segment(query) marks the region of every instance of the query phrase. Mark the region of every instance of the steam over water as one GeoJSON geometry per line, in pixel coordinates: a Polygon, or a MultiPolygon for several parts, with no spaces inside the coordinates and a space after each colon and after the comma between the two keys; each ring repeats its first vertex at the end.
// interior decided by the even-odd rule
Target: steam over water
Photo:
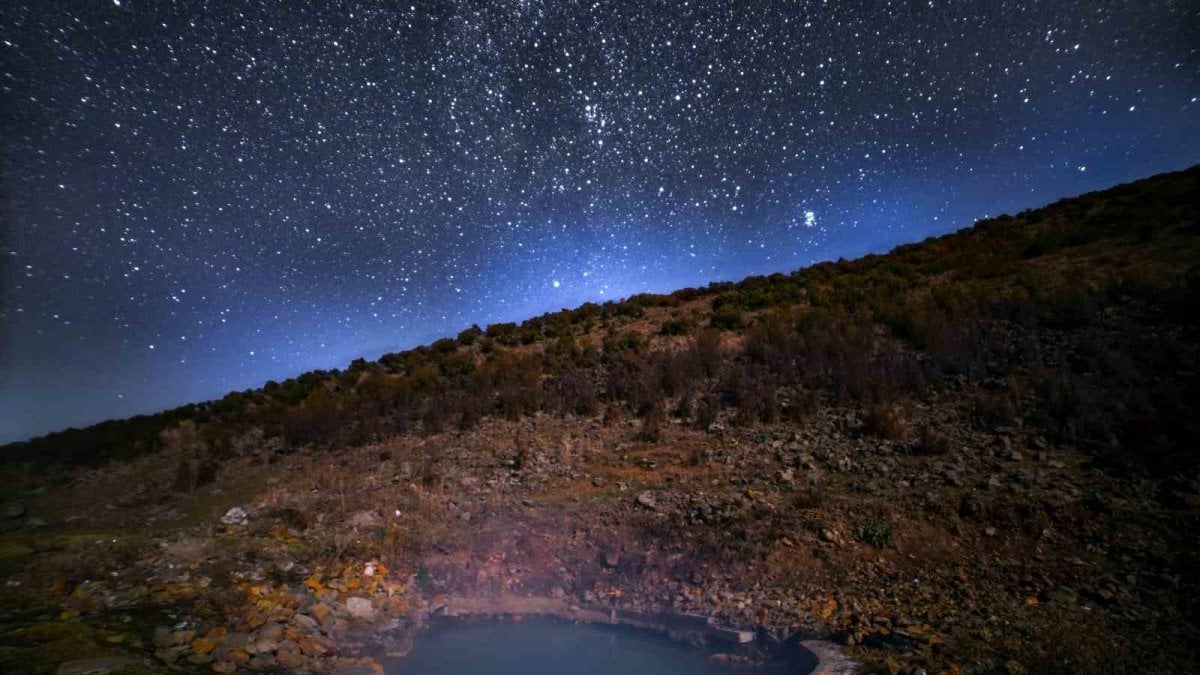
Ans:
{"type": "Polygon", "coordinates": [[[548,620],[530,620],[520,623],[457,624],[435,629],[418,637],[414,648],[408,657],[385,664],[387,675],[725,675],[736,673],[746,675],[775,675],[810,672],[796,664],[751,668],[720,663],[709,659],[709,653],[649,632],[617,627],[570,623],[548,620]]]}

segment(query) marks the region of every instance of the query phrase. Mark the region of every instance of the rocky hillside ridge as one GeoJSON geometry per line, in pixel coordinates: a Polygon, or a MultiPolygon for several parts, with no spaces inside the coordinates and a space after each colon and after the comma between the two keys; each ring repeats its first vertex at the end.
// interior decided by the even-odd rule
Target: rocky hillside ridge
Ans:
{"type": "Polygon", "coordinates": [[[467,329],[455,339],[153,416],[54,435],[5,448],[0,665],[12,672],[45,672],[78,657],[131,658],[132,667],[203,670],[363,668],[446,597],[546,596],[582,606],[709,615],[725,625],[830,635],[866,664],[886,672],[1194,672],[1200,660],[1197,454],[1199,393],[1195,307],[1200,305],[1200,169],[1194,168],[977,224],[970,229],[860,260],[550,314],[526,322],[467,329]]]}

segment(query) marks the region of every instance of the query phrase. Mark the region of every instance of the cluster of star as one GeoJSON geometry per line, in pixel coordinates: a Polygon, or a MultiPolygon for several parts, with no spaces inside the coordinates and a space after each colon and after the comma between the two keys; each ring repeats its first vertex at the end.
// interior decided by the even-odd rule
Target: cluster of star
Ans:
{"type": "Polygon", "coordinates": [[[86,3],[9,2],[0,8],[0,130],[3,142],[2,259],[0,437],[8,438],[204,398],[430,340],[470,325],[517,319],[566,306],[798,267],[823,258],[857,255],[966,225],[974,219],[1197,161],[1198,10],[1187,1],[1151,0],[1137,4],[1074,2],[605,2],[562,0],[416,3],[195,3],[186,1],[112,0],[86,3]]]}

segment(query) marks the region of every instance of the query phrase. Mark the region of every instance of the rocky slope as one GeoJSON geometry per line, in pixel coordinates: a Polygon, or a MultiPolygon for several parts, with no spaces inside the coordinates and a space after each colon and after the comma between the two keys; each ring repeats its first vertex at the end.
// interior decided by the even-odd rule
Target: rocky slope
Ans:
{"type": "Polygon", "coordinates": [[[799,633],[831,637],[869,667],[885,672],[1195,672],[1200,661],[1197,455],[1197,326],[1200,170],[1192,169],[1064,202],[858,261],[547,315],[518,326],[490,326],[423,348],[144,419],[61,434],[6,449],[4,534],[0,542],[0,669],[42,673],[76,660],[101,658],[128,670],[371,670],[387,651],[402,653],[425,616],[455,598],[518,598],[599,612],[699,614],[731,627],[754,627],[767,642],[799,633]]]}

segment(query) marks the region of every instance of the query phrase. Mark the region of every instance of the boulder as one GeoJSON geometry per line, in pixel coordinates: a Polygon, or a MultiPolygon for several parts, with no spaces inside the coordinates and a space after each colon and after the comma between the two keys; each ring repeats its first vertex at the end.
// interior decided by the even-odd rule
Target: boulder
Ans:
{"type": "Polygon", "coordinates": [[[636,498],[636,502],[641,506],[652,510],[657,507],[657,500],[655,494],[651,491],[641,491],[636,498]]]}
{"type": "Polygon", "coordinates": [[[361,621],[365,621],[369,622],[375,620],[375,610],[369,599],[361,597],[351,597],[346,602],[347,613],[352,617],[361,621]]]}

